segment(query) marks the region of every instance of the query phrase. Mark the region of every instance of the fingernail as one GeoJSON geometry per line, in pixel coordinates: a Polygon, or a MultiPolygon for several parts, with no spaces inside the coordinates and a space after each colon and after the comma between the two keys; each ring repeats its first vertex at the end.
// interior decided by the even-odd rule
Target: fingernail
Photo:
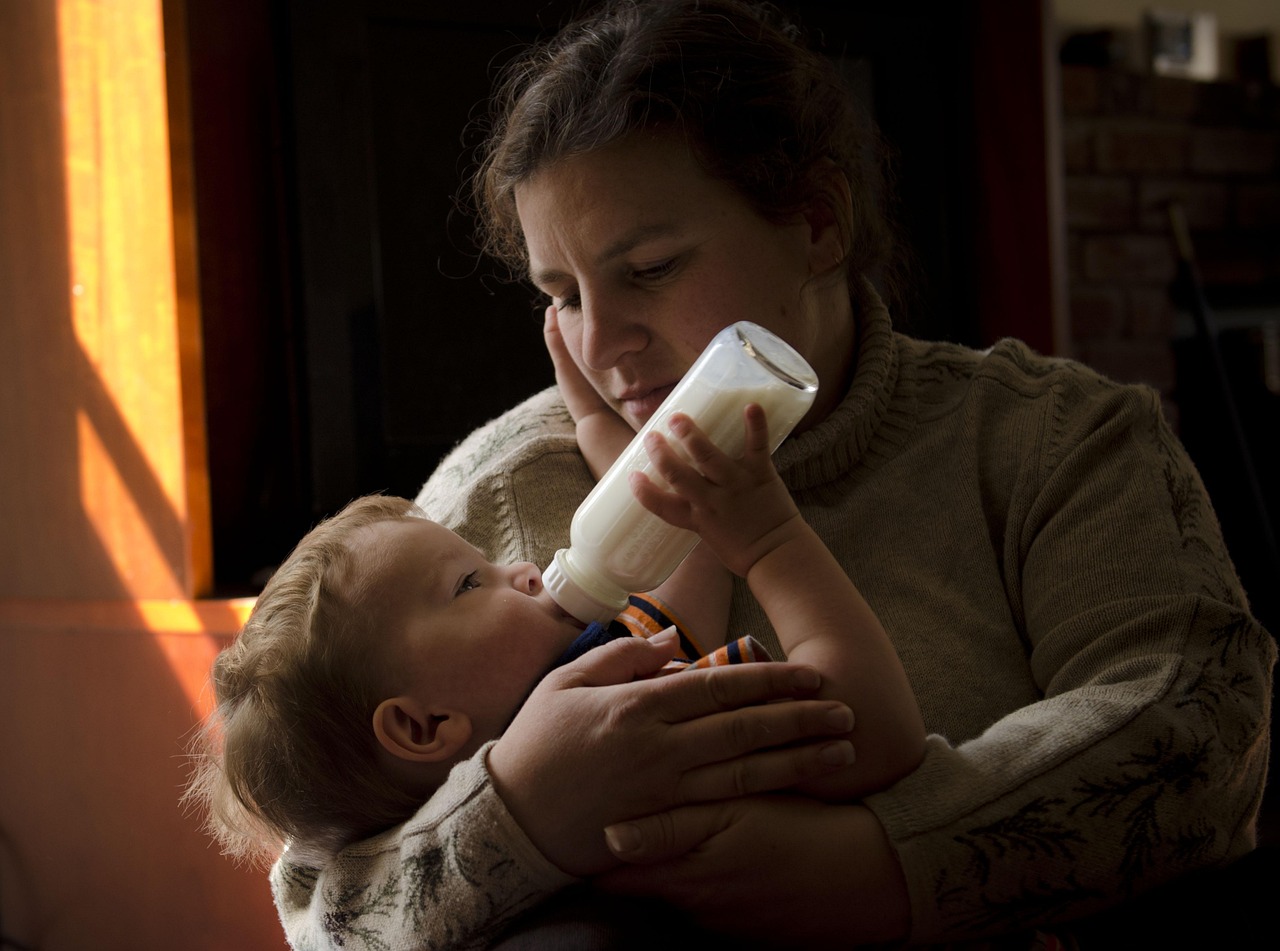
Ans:
{"type": "Polygon", "coordinates": [[[820,676],[816,670],[812,668],[803,668],[795,672],[795,683],[798,688],[804,690],[817,690],[821,683],[820,676]]]}
{"type": "Polygon", "coordinates": [[[677,633],[674,626],[670,626],[649,637],[651,642],[657,644],[664,646],[677,640],[677,633]]]}
{"type": "Polygon", "coordinates": [[[616,854],[625,854],[635,851],[640,847],[641,839],[639,829],[629,822],[610,826],[605,829],[605,837],[610,850],[616,854]]]}
{"type": "Polygon", "coordinates": [[[834,766],[845,766],[853,763],[855,759],[855,752],[852,744],[846,741],[839,741],[822,746],[818,753],[819,761],[825,765],[834,766]]]}
{"type": "Polygon", "coordinates": [[[853,729],[854,723],[854,714],[849,708],[841,706],[830,710],[826,715],[826,720],[827,724],[831,729],[836,731],[847,732],[853,729]]]}

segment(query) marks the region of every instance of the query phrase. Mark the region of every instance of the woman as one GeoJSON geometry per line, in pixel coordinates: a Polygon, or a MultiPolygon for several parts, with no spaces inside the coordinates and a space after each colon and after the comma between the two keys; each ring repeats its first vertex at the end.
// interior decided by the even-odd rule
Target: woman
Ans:
{"type": "MultiPolygon", "coordinates": [[[[1191,869],[1221,865],[1249,850],[1265,771],[1273,643],[1249,613],[1198,477],[1160,416],[1157,397],[1005,341],[984,354],[896,335],[876,284],[892,291],[892,235],[877,207],[873,133],[857,118],[830,67],[759,13],[730,0],[615,4],[530,54],[509,73],[477,189],[492,251],[523,270],[549,298],[548,338],[561,380],[580,374],[633,429],[646,419],[718,328],[748,318],[779,332],[811,361],[822,380],[819,402],[774,458],[799,507],[863,592],[894,641],[932,735],[921,767],[893,788],[842,806],[758,793],[786,786],[786,775],[822,769],[805,747],[716,769],[733,751],[691,754],[666,727],[743,701],[677,696],[669,685],[624,682],[639,668],[597,659],[543,683],[507,731],[406,825],[350,849],[322,871],[279,863],[274,880],[284,923],[297,946],[354,944],[363,933],[394,947],[483,944],[518,913],[583,874],[617,894],[659,898],[714,931],[795,945],[954,941],[1034,930],[1112,906],[1191,869]]],[[[468,438],[426,483],[418,502],[497,558],[548,563],[591,481],[556,389],[537,395],[468,438]]],[[[765,618],[739,582],[732,588],[731,629],[777,647],[765,618]]]]}

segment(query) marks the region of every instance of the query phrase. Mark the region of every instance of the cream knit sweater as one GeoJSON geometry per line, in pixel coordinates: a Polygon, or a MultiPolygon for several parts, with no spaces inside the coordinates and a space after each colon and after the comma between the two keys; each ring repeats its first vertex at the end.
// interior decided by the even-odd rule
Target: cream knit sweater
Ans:
{"type": "MultiPolygon", "coordinates": [[[[1200,480],[1162,418],[1155,393],[1109,382],[1075,363],[1041,358],[1012,340],[983,353],[894,334],[887,313],[870,294],[863,301],[856,375],[846,399],[826,421],[784,444],[774,458],[801,511],[848,571],[889,632],[919,700],[930,737],[924,762],[912,776],[868,800],[897,848],[911,893],[913,942],[940,942],[1050,923],[1104,907],[1192,868],[1222,863],[1250,849],[1266,768],[1274,642],[1250,615],[1200,480]]],[[[410,822],[348,849],[322,871],[279,862],[271,875],[277,904],[295,949],[480,947],[520,912],[569,882],[531,846],[494,793],[480,755],[462,766],[410,822]]],[[[458,530],[497,561],[530,560],[544,566],[566,541],[570,517],[592,484],[564,404],[550,388],[469,436],[440,466],[418,498],[430,516],[458,530]]],[[[764,615],[741,582],[735,588],[730,630],[762,640],[776,657],[783,654],[764,615]]]]}

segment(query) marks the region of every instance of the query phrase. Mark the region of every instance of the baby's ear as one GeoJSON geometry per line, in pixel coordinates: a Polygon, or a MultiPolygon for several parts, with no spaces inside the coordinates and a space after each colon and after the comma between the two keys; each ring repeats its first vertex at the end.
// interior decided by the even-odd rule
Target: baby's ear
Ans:
{"type": "Polygon", "coordinates": [[[411,697],[402,696],[382,701],[374,711],[372,725],[380,744],[392,755],[411,762],[438,762],[450,760],[460,752],[471,738],[472,724],[467,715],[452,711],[436,711],[428,710],[411,697]]]}

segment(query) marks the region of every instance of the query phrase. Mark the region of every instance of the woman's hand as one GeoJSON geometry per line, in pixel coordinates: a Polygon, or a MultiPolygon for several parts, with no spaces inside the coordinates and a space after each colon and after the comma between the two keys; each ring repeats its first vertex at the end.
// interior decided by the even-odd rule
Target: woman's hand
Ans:
{"type": "Polygon", "coordinates": [[[589,875],[617,865],[605,844],[603,828],[620,820],[653,814],[681,805],[779,789],[845,767],[855,755],[848,741],[815,742],[850,731],[853,715],[844,704],[809,699],[820,686],[815,670],[785,663],[749,664],[631,682],[654,673],[675,654],[675,637],[658,635],[650,639],[624,638],[597,649],[546,676],[489,754],[488,765],[497,791],[520,826],[548,859],[570,875],[589,875]]]}
{"type": "Polygon", "coordinates": [[[631,864],[595,878],[596,886],[617,894],[655,897],[686,910],[702,925],[718,933],[748,937],[758,943],[814,948],[902,941],[910,930],[910,907],[904,876],[894,851],[878,820],[866,807],[854,804],[832,805],[798,797],[758,796],[684,807],[647,818],[611,826],[605,834],[615,854],[631,864]]]}
{"type": "Polygon", "coordinates": [[[627,446],[636,433],[604,400],[585,377],[570,355],[559,330],[556,307],[547,306],[544,316],[544,340],[554,366],[557,385],[576,426],[576,433],[580,448],[594,478],[598,481],[627,446]]]}

